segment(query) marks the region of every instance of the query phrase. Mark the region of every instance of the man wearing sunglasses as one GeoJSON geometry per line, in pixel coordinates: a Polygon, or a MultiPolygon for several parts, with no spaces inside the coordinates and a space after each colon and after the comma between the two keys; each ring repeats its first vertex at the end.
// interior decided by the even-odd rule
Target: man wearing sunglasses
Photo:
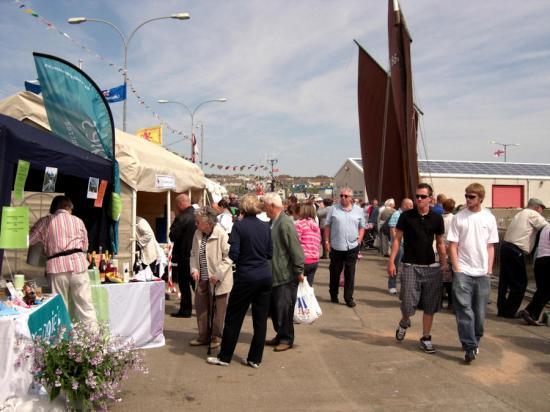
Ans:
{"type": "Polygon", "coordinates": [[[423,333],[420,342],[420,347],[424,352],[433,354],[436,350],[432,343],[431,332],[434,314],[439,310],[440,306],[442,283],[442,275],[441,270],[447,270],[447,260],[444,239],[444,224],[442,216],[432,211],[430,207],[433,191],[430,185],[423,183],[417,185],[415,197],[416,207],[401,214],[398,220],[392,246],[392,251],[388,265],[388,274],[391,278],[396,276],[395,260],[402,238],[403,240],[403,270],[401,274],[401,286],[400,295],[402,316],[395,334],[396,339],[399,343],[405,338],[406,330],[411,325],[410,317],[414,315],[418,304],[422,302],[423,314],[423,333]],[[435,262],[435,254],[433,248],[434,237],[436,239],[439,258],[439,264],[435,262]]]}
{"type": "Polygon", "coordinates": [[[330,273],[330,278],[329,291],[332,303],[339,303],[338,297],[340,273],[344,268],[344,299],[348,307],[352,308],[356,306],[353,297],[356,262],[365,231],[365,219],[363,211],[359,206],[353,204],[352,189],[348,188],[343,188],[340,193],[340,203],[333,206],[327,215],[324,231],[325,233],[325,250],[329,253],[330,261],[329,269],[330,273]]]}
{"type": "Polygon", "coordinates": [[[486,306],[488,302],[491,288],[490,281],[494,258],[494,244],[499,242],[497,224],[494,215],[481,206],[486,193],[484,187],[478,183],[472,183],[465,189],[466,207],[453,217],[447,238],[449,245],[449,255],[453,269],[453,305],[457,321],[458,333],[464,352],[465,363],[469,363],[476,359],[480,340],[483,335],[486,306]]]}

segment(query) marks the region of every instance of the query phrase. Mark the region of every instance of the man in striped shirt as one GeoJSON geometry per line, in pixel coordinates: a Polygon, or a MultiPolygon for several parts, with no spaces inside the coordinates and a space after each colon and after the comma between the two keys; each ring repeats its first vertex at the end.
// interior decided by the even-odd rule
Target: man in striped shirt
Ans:
{"type": "Polygon", "coordinates": [[[46,272],[53,292],[61,295],[68,309],[69,295],[74,303],[74,313],[70,313],[79,321],[90,323],[96,323],[96,314],[92,303],[91,290],[87,271],[88,263],[86,257],[86,252],[88,248],[88,240],[87,231],[82,220],[72,214],[73,205],[70,199],[64,196],[56,196],[52,202],[49,215],[38,220],[31,230],[30,235],[30,244],[43,243],[46,256],[47,255],[46,272]]]}

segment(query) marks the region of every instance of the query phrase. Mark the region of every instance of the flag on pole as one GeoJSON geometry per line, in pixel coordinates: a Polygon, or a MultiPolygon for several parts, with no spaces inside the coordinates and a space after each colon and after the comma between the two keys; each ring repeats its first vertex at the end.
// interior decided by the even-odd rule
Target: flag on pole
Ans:
{"type": "Polygon", "coordinates": [[[109,103],[113,103],[122,101],[126,99],[126,87],[123,83],[123,85],[113,88],[106,90],[102,90],[103,95],[109,103]]]}
{"type": "Polygon", "coordinates": [[[136,131],[137,136],[156,144],[162,145],[162,125],[151,126],[153,127],[143,128],[136,131]]]}
{"type": "Polygon", "coordinates": [[[40,84],[38,80],[29,80],[24,82],[25,88],[25,90],[33,93],[38,95],[39,94],[41,93],[41,88],[40,84]]]}
{"type": "Polygon", "coordinates": [[[500,149],[494,152],[494,156],[496,157],[500,157],[505,154],[505,151],[500,149]]]}

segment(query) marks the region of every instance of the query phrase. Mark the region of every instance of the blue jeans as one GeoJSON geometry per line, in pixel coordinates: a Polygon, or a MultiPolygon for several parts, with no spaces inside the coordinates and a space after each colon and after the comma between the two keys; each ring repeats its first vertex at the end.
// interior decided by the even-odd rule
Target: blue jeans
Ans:
{"type": "Polygon", "coordinates": [[[453,305],[456,317],[459,337],[462,347],[465,351],[477,348],[484,331],[484,326],[485,314],[490,292],[490,278],[487,276],[474,277],[460,272],[455,272],[453,279],[453,305]]]}
{"type": "Polygon", "coordinates": [[[396,269],[396,276],[394,277],[388,277],[388,289],[395,288],[396,288],[397,284],[397,271],[399,270],[399,266],[404,253],[404,249],[403,244],[401,244],[394,260],[394,262],[396,269]]]}

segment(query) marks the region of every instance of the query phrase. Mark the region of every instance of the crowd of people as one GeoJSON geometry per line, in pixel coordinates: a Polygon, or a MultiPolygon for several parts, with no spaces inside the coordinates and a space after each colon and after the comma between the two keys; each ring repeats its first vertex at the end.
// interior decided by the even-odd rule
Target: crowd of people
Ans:
{"type": "MultiPolygon", "coordinates": [[[[399,297],[401,314],[394,337],[399,342],[404,340],[412,318],[418,309],[423,311],[420,347],[426,353],[437,352],[431,338],[434,315],[441,309],[444,296],[456,317],[458,334],[467,364],[476,359],[483,334],[486,307],[489,302],[495,250],[499,237],[495,216],[484,206],[485,188],[475,182],[465,187],[465,203],[461,205],[441,194],[435,198],[430,184],[422,183],[417,186],[414,199],[402,198],[397,209],[395,199],[388,199],[380,206],[377,200],[362,204],[353,198],[353,189],[343,188],[336,200],[311,197],[300,203],[293,195],[284,201],[276,192],[262,195],[248,194],[240,199],[233,194],[213,205],[195,210],[186,194],[177,196],[177,215],[170,230],[170,238],[174,243],[174,273],[181,292],[180,309],[172,316],[191,317],[193,289],[199,335],[190,344],[220,347],[219,355],[206,358],[208,363],[227,367],[231,361],[247,310],[251,307],[254,332],[248,355],[242,363],[256,369],[260,366],[265,346],[272,346],[275,352],[283,352],[293,348],[295,337],[293,316],[299,282],[307,281],[312,286],[320,259],[329,259],[329,293],[331,303],[340,303],[339,292],[342,286],[344,303],[351,308],[355,307],[354,292],[356,264],[362,249],[375,248],[387,258],[388,292],[399,297]],[[268,317],[273,323],[274,336],[266,340],[268,317]]],[[[498,317],[522,317],[528,325],[537,325],[544,306],[550,299],[550,284],[548,276],[550,265],[550,227],[542,215],[545,206],[539,199],[530,199],[527,208],[515,215],[500,245],[500,276],[498,294],[498,317]],[[527,285],[526,256],[536,249],[535,272],[537,292],[527,307],[519,311],[527,285]]]]}
{"type": "MultiPolygon", "coordinates": [[[[544,307],[550,300],[550,226],[542,214],[546,206],[538,199],[530,198],[526,207],[514,216],[500,242],[495,216],[483,204],[486,188],[475,182],[465,187],[465,203],[461,205],[441,194],[435,198],[430,184],[422,183],[416,187],[414,199],[403,198],[398,209],[394,199],[361,204],[354,196],[351,188],[343,188],[335,200],[310,197],[300,203],[294,195],[284,201],[276,192],[260,196],[248,193],[239,200],[235,193],[211,206],[196,207],[186,193],[176,197],[176,214],[168,234],[173,244],[173,276],[180,288],[179,310],[171,316],[189,318],[194,304],[199,335],[188,343],[193,346],[209,345],[209,349],[220,348],[218,356],[207,358],[207,363],[228,366],[231,361],[246,313],[251,306],[254,333],[248,354],[242,363],[254,368],[260,367],[265,346],[272,346],[275,353],[292,349],[295,339],[293,316],[299,282],[306,281],[313,286],[320,259],[329,259],[329,294],[331,303],[340,304],[339,291],[342,286],[344,303],[351,308],[355,307],[354,292],[356,265],[362,249],[373,248],[387,258],[388,292],[399,297],[401,314],[394,337],[399,342],[404,340],[412,318],[418,309],[423,311],[420,348],[427,353],[435,353],[436,349],[432,341],[433,316],[442,308],[444,297],[456,317],[458,334],[466,362],[472,362],[478,356],[490,294],[496,243],[500,244],[497,313],[498,317],[523,319],[527,325],[539,326],[544,307]],[[527,306],[520,310],[527,287],[527,257],[533,253],[536,292],[527,306]],[[266,340],[268,317],[272,320],[274,336],[266,340]]],[[[81,220],[72,215],[72,202],[64,196],[57,196],[52,203],[49,215],[39,220],[30,231],[30,244],[43,243],[48,260],[46,269],[53,292],[60,294],[66,303],[72,300],[71,312],[80,321],[96,323],[86,267],[87,232],[81,220]]],[[[136,232],[143,266],[159,266],[159,247],[146,220],[138,217],[136,232]]]]}

